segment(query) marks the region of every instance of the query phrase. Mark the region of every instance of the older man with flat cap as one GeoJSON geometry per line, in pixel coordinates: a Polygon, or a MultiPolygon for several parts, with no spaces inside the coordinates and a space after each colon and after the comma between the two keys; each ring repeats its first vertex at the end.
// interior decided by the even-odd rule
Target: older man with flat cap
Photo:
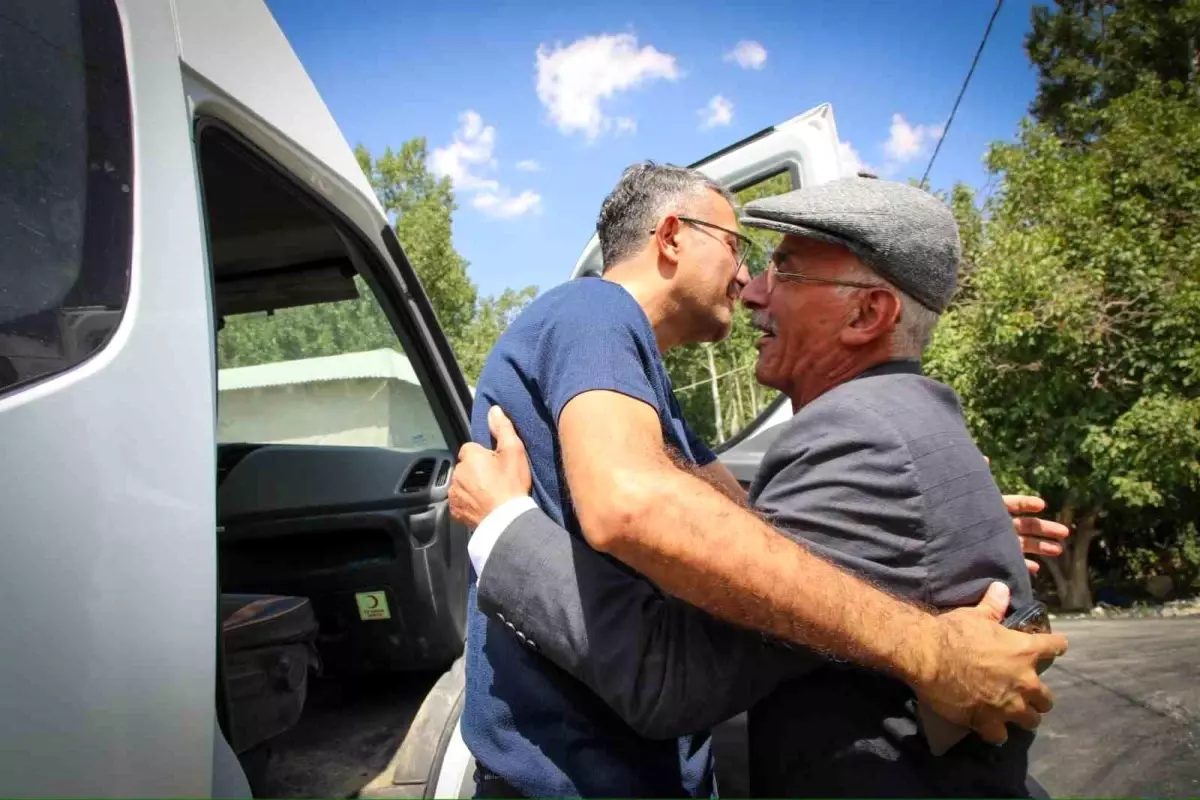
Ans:
{"type": "MultiPolygon", "coordinates": [[[[971,734],[936,756],[915,704],[923,686],[884,657],[845,645],[850,638],[877,649],[886,640],[900,662],[906,636],[922,637],[920,617],[858,616],[854,606],[843,610],[841,637],[815,629],[825,608],[812,610],[814,631],[771,627],[772,612],[803,618],[803,603],[823,602],[803,580],[828,581],[816,561],[832,563],[914,607],[946,611],[979,604],[998,618],[1033,604],[1029,578],[1005,503],[968,431],[953,390],[921,375],[919,358],[955,287],[960,245],[954,219],[941,203],[920,189],[857,177],[750,203],[742,224],[785,234],[766,267],[740,293],[760,330],[757,378],[790,396],[795,413],[769,450],[748,499],[758,515],[816,559],[786,584],[736,575],[736,564],[785,574],[785,569],[747,555],[756,544],[729,537],[729,553],[710,550],[722,533],[752,530],[732,513],[712,519],[709,548],[696,556],[660,542],[681,533],[660,526],[687,524],[711,503],[698,484],[691,495],[661,493],[625,524],[651,526],[637,547],[597,552],[588,523],[614,517],[579,513],[583,536],[568,535],[565,524],[531,501],[529,465],[516,430],[495,407],[487,415],[497,452],[465,446],[451,489],[451,511],[477,529],[470,544],[479,610],[499,626],[486,640],[491,647],[504,635],[565,671],[629,727],[625,741],[612,736],[589,755],[595,764],[642,774],[643,785],[608,783],[603,794],[652,794],[656,782],[644,769],[654,741],[697,734],[749,707],[752,792],[775,796],[1025,796],[1027,753],[1038,714],[986,733],[1000,747],[971,734]],[[725,602],[709,608],[731,619],[817,648],[801,649],[723,622],[661,590],[686,598],[709,598],[724,584],[725,602]],[[638,573],[616,562],[633,550],[638,573]]],[[[540,751],[568,775],[584,744],[556,755],[561,737],[578,737],[579,714],[599,714],[582,695],[559,723],[559,739],[540,751]]],[[[530,794],[491,762],[479,792],[530,794]]],[[[585,472],[590,481],[607,485],[608,473],[626,468],[615,459],[585,472]]],[[[725,480],[683,465],[736,501],[746,502],[725,480]]],[[[1029,637],[1029,654],[1051,655],[1048,638],[1029,637]]],[[[575,504],[595,487],[577,479],[569,482],[575,504]]],[[[486,691],[503,698],[505,682],[492,677],[486,691]]],[[[515,340],[543,341],[517,324],[515,340]]],[[[603,778],[576,772],[573,787],[603,778]]],[[[593,362],[587,368],[602,375],[613,367],[593,362]]],[[[534,457],[535,486],[546,480],[534,457]]],[[[944,641],[939,659],[960,645],[944,641]]],[[[691,534],[700,548],[703,522],[691,534]]],[[[593,425],[602,428],[612,420],[593,416],[593,425]]],[[[527,710],[507,705],[514,719],[527,710]]],[[[579,456],[565,454],[568,469],[579,456]]]]}

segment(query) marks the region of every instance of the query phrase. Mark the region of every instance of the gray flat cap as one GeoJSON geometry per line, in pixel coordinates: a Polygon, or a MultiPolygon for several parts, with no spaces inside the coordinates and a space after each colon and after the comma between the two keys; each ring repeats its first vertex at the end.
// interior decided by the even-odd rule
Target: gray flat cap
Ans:
{"type": "Polygon", "coordinates": [[[744,207],[741,219],[742,225],[841,244],[851,250],[861,261],[924,306],[939,313],[945,309],[955,289],[961,254],[959,230],[950,209],[929,192],[905,184],[862,177],[850,177],[753,201],[744,207]]]}

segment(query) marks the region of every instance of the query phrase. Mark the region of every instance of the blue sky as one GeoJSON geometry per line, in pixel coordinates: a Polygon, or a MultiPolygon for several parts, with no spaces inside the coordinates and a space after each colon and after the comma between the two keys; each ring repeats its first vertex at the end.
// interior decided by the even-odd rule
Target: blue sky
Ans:
{"type": "MultiPolygon", "coordinates": [[[[625,166],[644,157],[683,165],[823,102],[832,103],[840,137],[866,166],[900,180],[922,173],[994,6],[989,0],[794,0],[723,5],[712,2],[511,2],[401,3],[394,0],[267,0],[274,14],[348,140],[378,152],[417,136],[427,137],[432,167],[456,181],[455,246],[470,263],[470,274],[485,294],[530,284],[546,289],[566,278],[592,232],[599,205],[625,166]]],[[[930,179],[940,189],[959,179],[980,187],[987,181],[981,160],[989,141],[1012,138],[1034,92],[1035,79],[1021,47],[1030,17],[1030,0],[1005,3],[930,179]]]]}

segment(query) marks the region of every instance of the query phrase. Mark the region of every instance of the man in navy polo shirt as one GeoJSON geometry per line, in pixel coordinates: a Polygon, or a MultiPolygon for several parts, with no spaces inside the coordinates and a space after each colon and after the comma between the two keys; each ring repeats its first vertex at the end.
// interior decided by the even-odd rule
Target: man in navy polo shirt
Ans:
{"type": "MultiPolygon", "coordinates": [[[[893,673],[918,689],[933,708],[984,733],[1009,720],[1028,721],[1049,708],[1049,694],[1035,673],[1039,650],[1000,634],[1001,628],[968,610],[935,617],[893,599],[793,544],[730,498],[742,495],[734,480],[684,423],[660,354],[677,345],[720,340],[728,333],[738,295],[749,278],[741,263],[746,251],[729,195],[696,172],[643,163],[628,169],[601,209],[598,227],[606,277],[574,280],[541,296],[507,329],[493,350],[477,384],[471,431],[476,442],[490,446],[487,410],[498,405],[509,415],[528,450],[535,502],[549,517],[625,570],[637,570],[670,594],[724,619],[893,673]]],[[[472,573],[463,737],[478,762],[477,791],[480,796],[708,796],[714,792],[709,735],[705,732],[659,742],[639,736],[603,700],[538,654],[535,645],[478,611],[472,573]]],[[[1065,650],[1065,642],[1050,636],[1041,646],[1065,650]]]]}

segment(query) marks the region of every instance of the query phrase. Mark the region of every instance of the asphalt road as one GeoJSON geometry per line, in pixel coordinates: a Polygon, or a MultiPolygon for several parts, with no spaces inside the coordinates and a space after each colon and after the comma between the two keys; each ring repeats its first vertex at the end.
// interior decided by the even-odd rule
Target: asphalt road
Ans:
{"type": "MultiPolygon", "coordinates": [[[[1044,719],[1031,755],[1031,772],[1054,797],[1200,797],[1200,617],[1170,619],[1056,621],[1054,627],[1068,636],[1071,650],[1044,675],[1055,694],[1056,708],[1044,719]]],[[[744,714],[714,730],[721,796],[747,797],[744,714]]]]}
{"type": "Polygon", "coordinates": [[[1069,636],[1070,650],[1044,677],[1055,693],[1056,707],[1042,722],[1032,754],[1031,771],[1053,796],[1200,797],[1200,617],[1169,619],[1059,621],[1054,628],[1069,636]]]}

